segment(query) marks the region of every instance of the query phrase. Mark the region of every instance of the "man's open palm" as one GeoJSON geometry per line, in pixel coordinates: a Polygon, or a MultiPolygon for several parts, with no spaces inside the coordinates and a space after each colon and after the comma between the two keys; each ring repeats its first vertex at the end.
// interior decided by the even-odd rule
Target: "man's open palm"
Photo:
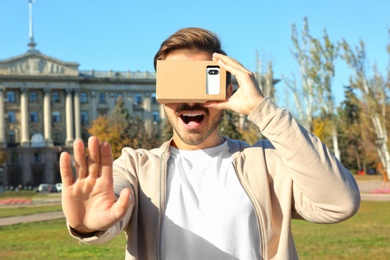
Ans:
{"type": "Polygon", "coordinates": [[[71,159],[69,154],[65,152],[60,155],[60,169],[63,186],[62,197],[62,206],[64,213],[69,225],[77,231],[83,233],[105,230],[112,226],[122,219],[129,205],[130,199],[130,191],[127,189],[122,190],[119,198],[116,197],[113,190],[113,176],[112,172],[113,166],[112,152],[109,144],[105,142],[99,144],[99,140],[93,136],[88,139],[88,147],[89,153],[86,157],[85,147],[81,140],[76,140],[73,145],[74,153],[74,164],[76,171],[76,179],[73,178],[73,174],[71,166],[71,159]]]}

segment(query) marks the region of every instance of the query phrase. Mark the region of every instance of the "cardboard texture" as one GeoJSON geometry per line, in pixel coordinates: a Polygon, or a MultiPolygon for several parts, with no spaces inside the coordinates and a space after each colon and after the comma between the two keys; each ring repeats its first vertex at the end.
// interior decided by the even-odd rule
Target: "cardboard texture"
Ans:
{"type": "Polygon", "coordinates": [[[162,104],[169,103],[203,103],[207,101],[221,101],[226,99],[226,70],[220,67],[217,62],[212,61],[166,60],[158,60],[156,68],[156,98],[158,102],[162,104]],[[218,84],[215,82],[219,82],[219,89],[214,89],[212,92],[217,94],[208,94],[209,92],[207,85],[208,81],[211,84],[218,84]],[[217,72],[207,73],[207,67],[214,69],[219,69],[219,73],[217,72]]]}

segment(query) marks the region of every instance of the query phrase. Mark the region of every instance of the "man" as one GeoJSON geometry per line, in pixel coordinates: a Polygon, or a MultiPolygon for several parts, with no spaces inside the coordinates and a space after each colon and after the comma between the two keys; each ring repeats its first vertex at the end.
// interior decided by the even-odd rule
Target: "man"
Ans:
{"type": "Polygon", "coordinates": [[[214,33],[198,28],[185,28],[177,32],[163,42],[155,57],[155,65],[157,60],[215,60],[238,80],[239,88],[233,95],[229,79],[227,88],[228,98],[222,102],[171,104],[164,105],[166,114],[173,128],[173,138],[158,148],[151,150],[124,148],[120,157],[113,164],[109,143],[100,143],[95,136],[88,140],[89,155],[86,160],[82,140],[74,141],[74,156],[77,179],[73,180],[69,154],[63,153],[60,159],[60,167],[63,184],[62,200],[63,208],[71,234],[82,241],[93,244],[105,242],[124,230],[127,235],[126,259],[296,259],[297,255],[290,228],[291,217],[318,223],[334,223],[347,219],[356,213],[360,204],[359,190],[353,177],[318,139],[301,127],[287,111],[279,108],[263,95],[252,73],[222,51],[220,41],[214,33]],[[253,147],[239,140],[231,140],[222,136],[217,127],[225,108],[247,116],[269,140],[259,140],[253,147]]]}

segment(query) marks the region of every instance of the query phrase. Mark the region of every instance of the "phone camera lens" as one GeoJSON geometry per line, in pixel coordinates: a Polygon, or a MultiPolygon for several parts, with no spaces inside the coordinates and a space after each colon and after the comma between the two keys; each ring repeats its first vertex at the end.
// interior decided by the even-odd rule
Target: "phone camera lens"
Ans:
{"type": "Polygon", "coordinates": [[[218,70],[214,69],[210,69],[212,70],[209,70],[209,74],[212,75],[217,75],[218,74],[218,70]]]}

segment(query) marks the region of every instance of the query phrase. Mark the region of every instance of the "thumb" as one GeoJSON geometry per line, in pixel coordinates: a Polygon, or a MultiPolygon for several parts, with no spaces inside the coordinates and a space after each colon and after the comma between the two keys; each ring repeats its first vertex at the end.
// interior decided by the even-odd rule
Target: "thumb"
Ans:
{"type": "Polygon", "coordinates": [[[130,191],[127,187],[120,192],[120,195],[117,201],[115,202],[114,207],[114,212],[115,216],[119,219],[123,218],[131,203],[132,205],[133,203],[133,197],[130,191]]]}

